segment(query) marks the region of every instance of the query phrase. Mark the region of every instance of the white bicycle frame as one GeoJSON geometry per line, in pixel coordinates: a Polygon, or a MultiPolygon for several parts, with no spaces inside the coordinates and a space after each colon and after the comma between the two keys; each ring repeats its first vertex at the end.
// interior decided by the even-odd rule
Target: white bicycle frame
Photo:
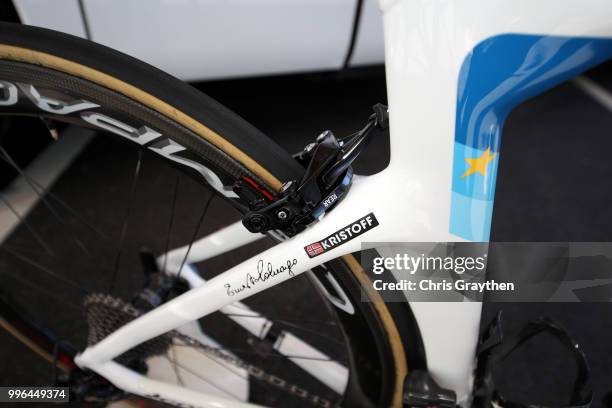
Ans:
{"type": "MultiPolygon", "coordinates": [[[[456,171],[467,166],[463,158],[485,155],[484,147],[458,151],[457,138],[458,99],[462,91],[462,77],[477,46],[486,40],[504,34],[593,38],[612,38],[612,1],[601,0],[379,0],[384,20],[388,98],[390,110],[391,160],[387,169],[373,176],[356,178],[348,195],[335,209],[305,231],[205,282],[185,268],[193,289],[126,325],[77,357],[78,366],[95,371],[123,390],[143,396],[155,395],[166,401],[204,407],[236,407],[249,405],[150,379],[113,362],[113,358],[138,344],[233,304],[330,260],[361,249],[361,242],[411,241],[415,242],[488,241],[493,194],[490,190],[486,200],[456,195],[456,171]],[[319,241],[370,213],[374,214],[380,225],[361,235],[312,259],[307,254],[304,246],[319,241]],[[278,269],[290,262],[292,268],[231,295],[227,288],[241,288],[248,275],[256,273],[260,260],[278,269]],[[460,217],[467,211],[467,220],[460,217]]],[[[419,327],[425,348],[428,369],[440,385],[456,391],[460,404],[469,405],[482,304],[474,302],[452,303],[410,302],[419,327]]],[[[258,238],[237,224],[196,242],[188,261],[193,262],[221,254],[258,238]]],[[[496,97],[519,83],[540,62],[536,55],[524,55],[517,71],[475,104],[479,115],[495,114],[496,97]]],[[[494,191],[498,154],[493,154],[485,174],[473,174],[494,191]]],[[[178,271],[185,248],[168,253],[169,270],[178,271]]],[[[578,52],[565,60],[569,64],[588,66],[589,55],[578,52]]],[[[504,113],[490,123],[498,127],[490,131],[499,137],[504,113]]],[[[552,75],[565,67],[562,63],[544,74],[552,75]]],[[[514,104],[506,102],[506,113],[514,104]]]]}

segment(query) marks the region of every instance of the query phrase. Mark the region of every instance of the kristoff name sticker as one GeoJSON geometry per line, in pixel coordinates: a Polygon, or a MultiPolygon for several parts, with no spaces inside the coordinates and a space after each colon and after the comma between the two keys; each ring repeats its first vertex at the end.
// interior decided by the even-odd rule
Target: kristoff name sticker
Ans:
{"type": "Polygon", "coordinates": [[[363,234],[379,225],[378,221],[373,213],[367,215],[340,229],[329,236],[321,240],[308,245],[304,248],[309,257],[313,258],[343,244],[363,234]]]}

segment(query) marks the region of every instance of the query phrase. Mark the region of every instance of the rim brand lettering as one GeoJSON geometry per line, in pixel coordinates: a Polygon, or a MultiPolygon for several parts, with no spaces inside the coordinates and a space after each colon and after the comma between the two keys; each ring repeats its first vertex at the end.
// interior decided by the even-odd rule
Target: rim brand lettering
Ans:
{"type": "Polygon", "coordinates": [[[0,81],[0,86],[2,89],[2,96],[0,100],[0,106],[10,106],[16,104],[18,100],[18,92],[17,87],[13,84],[9,82],[5,81],[0,81]]]}
{"type": "Polygon", "coordinates": [[[103,114],[87,111],[80,113],[81,118],[85,121],[97,127],[108,131],[114,134],[136,143],[142,146],[161,137],[161,134],[145,126],[137,129],[103,114]]]}
{"type": "Polygon", "coordinates": [[[226,197],[231,198],[238,198],[237,194],[232,191],[231,187],[225,186],[219,177],[211,170],[201,163],[183,157],[178,154],[188,150],[185,147],[156,131],[146,126],[135,128],[114,118],[91,110],[100,107],[100,105],[81,99],[67,102],[44,96],[31,84],[21,83],[16,83],[0,80],[0,106],[8,106],[15,105],[19,99],[19,89],[39,110],[58,115],[65,115],[78,113],[82,120],[97,128],[107,131],[142,146],[147,145],[148,149],[169,160],[194,170],[202,176],[213,188],[226,197]]]}
{"type": "Polygon", "coordinates": [[[47,112],[55,114],[65,115],[87,109],[96,108],[100,106],[96,104],[82,100],[77,100],[69,102],[65,102],[42,96],[32,84],[18,83],[16,84],[28,98],[40,109],[47,112]]]}
{"type": "Polygon", "coordinates": [[[345,227],[337,231],[331,235],[321,240],[308,245],[304,248],[309,257],[312,258],[322,254],[353,239],[358,236],[378,226],[379,224],[374,214],[370,213],[345,227]]]}

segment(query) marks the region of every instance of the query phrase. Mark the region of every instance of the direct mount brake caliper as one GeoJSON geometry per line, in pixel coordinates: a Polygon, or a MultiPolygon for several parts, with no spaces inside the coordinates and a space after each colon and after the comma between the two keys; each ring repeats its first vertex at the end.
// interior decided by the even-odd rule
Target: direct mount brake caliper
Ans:
{"type": "Polygon", "coordinates": [[[385,105],[377,104],[373,106],[374,112],[363,129],[343,139],[337,139],[332,132],[328,130],[319,135],[314,143],[308,145],[294,157],[305,166],[306,170],[300,181],[294,180],[285,182],[278,193],[271,202],[258,202],[244,215],[242,222],[247,229],[254,233],[261,233],[272,230],[281,230],[290,237],[302,231],[310,224],[335,207],[346,195],[351,185],[353,176],[352,162],[360,155],[368,140],[368,136],[374,128],[384,129],[388,127],[388,111],[385,105]]]}

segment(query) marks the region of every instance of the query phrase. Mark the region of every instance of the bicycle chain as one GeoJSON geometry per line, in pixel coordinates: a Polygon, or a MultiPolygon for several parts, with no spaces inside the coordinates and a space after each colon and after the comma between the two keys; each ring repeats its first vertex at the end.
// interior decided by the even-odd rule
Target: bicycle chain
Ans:
{"type": "MultiPolygon", "coordinates": [[[[330,401],[272,374],[268,373],[256,365],[250,364],[217,348],[206,345],[191,337],[174,330],[165,334],[149,340],[127,351],[115,360],[125,363],[136,358],[143,359],[157,355],[165,354],[175,339],[201,350],[205,353],[218,358],[245,371],[255,379],[272,386],[310,403],[315,406],[325,408],[331,408],[332,404],[330,401]]],[[[118,298],[105,294],[92,294],[85,297],[84,304],[84,311],[89,330],[88,345],[92,346],[128,322],[142,315],[142,313],[131,305],[118,298]]]]}

